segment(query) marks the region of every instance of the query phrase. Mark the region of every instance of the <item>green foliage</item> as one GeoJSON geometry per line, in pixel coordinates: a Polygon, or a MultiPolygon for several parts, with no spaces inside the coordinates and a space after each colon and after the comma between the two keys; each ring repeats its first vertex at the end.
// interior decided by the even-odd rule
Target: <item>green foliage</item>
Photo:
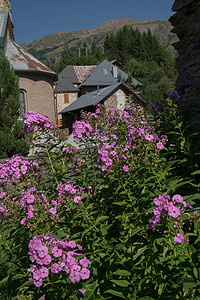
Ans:
{"type": "Polygon", "coordinates": [[[167,61],[160,66],[155,60],[149,61],[145,60],[139,61],[132,59],[125,65],[124,70],[132,76],[142,83],[143,85],[136,88],[140,90],[140,96],[148,103],[151,108],[153,101],[158,100],[165,100],[168,94],[169,90],[174,90],[175,84],[177,77],[177,73],[174,67],[174,63],[173,58],[169,55],[166,60],[167,61]],[[171,68],[169,67],[171,63],[171,68]]]}
{"type": "Polygon", "coordinates": [[[111,34],[106,36],[104,44],[104,51],[109,60],[116,58],[124,65],[131,59],[152,61],[152,60],[156,62],[160,65],[165,61],[165,57],[169,54],[168,53],[151,32],[149,28],[147,35],[146,32],[142,33],[137,29],[135,30],[126,26],[125,26],[117,32],[116,35],[111,34]]]}
{"type": "Polygon", "coordinates": [[[0,53],[0,106],[0,158],[10,157],[15,154],[26,154],[28,149],[27,144],[25,144],[24,139],[22,127],[23,125],[22,121],[19,120],[20,114],[19,88],[18,82],[18,78],[15,74],[13,69],[11,69],[8,61],[4,55],[2,51],[0,53]]]}
{"type": "Polygon", "coordinates": [[[85,291],[85,299],[126,299],[155,300],[198,299],[200,292],[200,272],[199,268],[200,258],[200,226],[199,203],[200,198],[198,177],[199,173],[199,148],[195,148],[191,138],[185,134],[181,118],[177,111],[177,105],[167,99],[164,110],[154,114],[148,123],[141,110],[134,109],[128,113],[112,109],[108,112],[102,107],[98,107],[95,113],[82,114],[82,121],[87,131],[81,133],[81,123],[76,125],[81,135],[80,150],[74,149],[71,145],[66,146],[53,136],[45,135],[45,139],[41,139],[41,132],[34,132],[35,143],[39,150],[37,156],[42,169],[26,183],[13,182],[11,186],[1,183],[1,190],[11,194],[7,198],[13,199],[13,194],[20,202],[22,194],[27,187],[36,187],[45,194],[49,202],[58,198],[59,185],[71,182],[82,188],[82,200],[77,204],[68,196],[60,198],[63,205],[58,211],[58,219],[49,217],[47,201],[36,210],[35,225],[25,229],[19,222],[24,215],[22,207],[20,211],[16,202],[14,215],[5,220],[3,214],[1,231],[2,237],[0,262],[0,292],[13,296],[20,295],[21,299],[28,299],[29,295],[35,300],[46,294],[47,299],[78,299],[82,297],[76,294],[77,285],[61,278],[56,280],[53,275],[45,285],[38,289],[26,277],[29,264],[26,251],[29,239],[38,234],[52,233],[60,239],[68,236],[83,246],[84,253],[91,261],[91,278],[78,287],[85,291]],[[166,217],[154,228],[148,228],[153,215],[154,199],[164,193],[172,195],[181,194],[190,205],[182,219],[166,217]],[[113,162],[107,170],[103,171],[100,155],[102,148],[106,151],[115,150],[113,162]],[[159,150],[156,145],[158,136],[165,141],[163,134],[167,134],[169,141],[163,149],[159,150]],[[175,233],[180,231],[186,236],[184,242],[179,244],[174,241],[175,233]],[[141,129],[147,130],[154,140],[147,140],[141,129]],[[11,221],[16,225],[10,232],[7,228],[11,221]],[[128,173],[122,168],[125,164],[129,167],[128,173]],[[175,226],[175,221],[179,222],[180,228],[175,226]],[[6,251],[7,244],[11,252],[6,251]]]}

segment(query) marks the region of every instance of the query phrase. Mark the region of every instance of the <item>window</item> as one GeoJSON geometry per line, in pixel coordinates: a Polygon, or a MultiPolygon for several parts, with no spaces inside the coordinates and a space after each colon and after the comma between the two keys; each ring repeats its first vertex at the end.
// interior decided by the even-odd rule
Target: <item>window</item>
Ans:
{"type": "Polygon", "coordinates": [[[25,92],[26,91],[22,90],[21,89],[19,99],[21,104],[20,107],[20,117],[23,118],[24,118],[25,112],[26,112],[25,105],[25,92]]]}
{"type": "Polygon", "coordinates": [[[69,94],[64,94],[64,103],[69,103],[69,94]]]}

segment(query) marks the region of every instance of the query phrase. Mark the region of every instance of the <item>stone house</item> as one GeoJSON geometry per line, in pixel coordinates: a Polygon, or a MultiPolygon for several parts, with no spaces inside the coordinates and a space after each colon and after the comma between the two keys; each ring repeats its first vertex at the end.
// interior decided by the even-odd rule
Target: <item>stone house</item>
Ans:
{"type": "Polygon", "coordinates": [[[80,90],[78,87],[87,77],[96,66],[77,66],[67,65],[58,75],[58,80],[56,84],[56,97],[58,116],[58,125],[62,125],[62,115],[58,113],[66,108],[69,105],[78,99],[80,90]]]}
{"type": "Polygon", "coordinates": [[[14,41],[14,36],[13,29],[11,8],[9,0],[0,0],[0,47],[9,61],[19,79],[20,94],[21,108],[21,117],[23,117],[26,111],[34,110],[38,113],[47,115],[50,119],[56,122],[57,117],[56,108],[55,96],[54,89],[54,83],[57,79],[57,74],[47,67],[25,50],[19,45],[14,41]]]}
{"type": "MultiPolygon", "coordinates": [[[[145,102],[138,94],[133,91],[122,81],[119,78],[126,80],[129,76],[115,65],[104,59],[98,66],[89,66],[88,69],[89,74],[86,74],[77,80],[77,75],[73,78],[68,75],[61,80],[61,73],[57,76],[59,77],[58,84],[61,94],[63,89],[61,85],[63,83],[68,90],[68,92],[73,94],[75,98],[70,97],[67,106],[62,98],[62,106],[57,106],[63,110],[58,111],[62,118],[62,124],[64,128],[68,128],[70,133],[72,129],[72,125],[74,121],[79,119],[81,110],[93,111],[95,103],[103,103],[108,107],[115,107],[123,110],[128,108],[130,104],[130,94],[136,103],[144,107],[145,102]]],[[[67,75],[67,70],[73,69],[75,74],[75,72],[78,67],[68,66],[63,70],[67,75]]],[[[132,80],[135,85],[140,85],[142,84],[133,78],[132,80]]],[[[58,91],[57,93],[57,101],[58,99],[58,91]]]]}

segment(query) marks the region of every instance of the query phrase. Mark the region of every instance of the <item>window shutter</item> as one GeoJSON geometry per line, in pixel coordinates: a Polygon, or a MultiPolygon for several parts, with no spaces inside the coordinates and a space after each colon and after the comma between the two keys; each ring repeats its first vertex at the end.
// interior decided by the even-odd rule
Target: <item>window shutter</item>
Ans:
{"type": "Polygon", "coordinates": [[[64,103],[69,103],[69,94],[64,94],[64,103]]]}

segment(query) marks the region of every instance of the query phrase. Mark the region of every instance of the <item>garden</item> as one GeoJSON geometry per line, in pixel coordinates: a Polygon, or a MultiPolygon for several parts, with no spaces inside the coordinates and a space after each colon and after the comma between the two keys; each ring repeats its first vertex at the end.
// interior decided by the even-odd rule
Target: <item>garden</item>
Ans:
{"type": "Polygon", "coordinates": [[[200,299],[200,230],[199,135],[194,133],[190,126],[186,126],[184,120],[178,109],[179,95],[173,91],[163,103],[154,102],[152,111],[146,115],[142,109],[137,107],[123,111],[98,105],[94,114],[83,112],[81,119],[73,124],[73,135],[79,146],[77,148],[60,140],[60,131],[48,117],[30,111],[26,113],[23,127],[27,143],[36,149],[36,153],[32,159],[17,155],[0,164],[0,285],[0,299],[36,300],[77,299],[135,299],[139,300],[170,299],[200,299]]]}

